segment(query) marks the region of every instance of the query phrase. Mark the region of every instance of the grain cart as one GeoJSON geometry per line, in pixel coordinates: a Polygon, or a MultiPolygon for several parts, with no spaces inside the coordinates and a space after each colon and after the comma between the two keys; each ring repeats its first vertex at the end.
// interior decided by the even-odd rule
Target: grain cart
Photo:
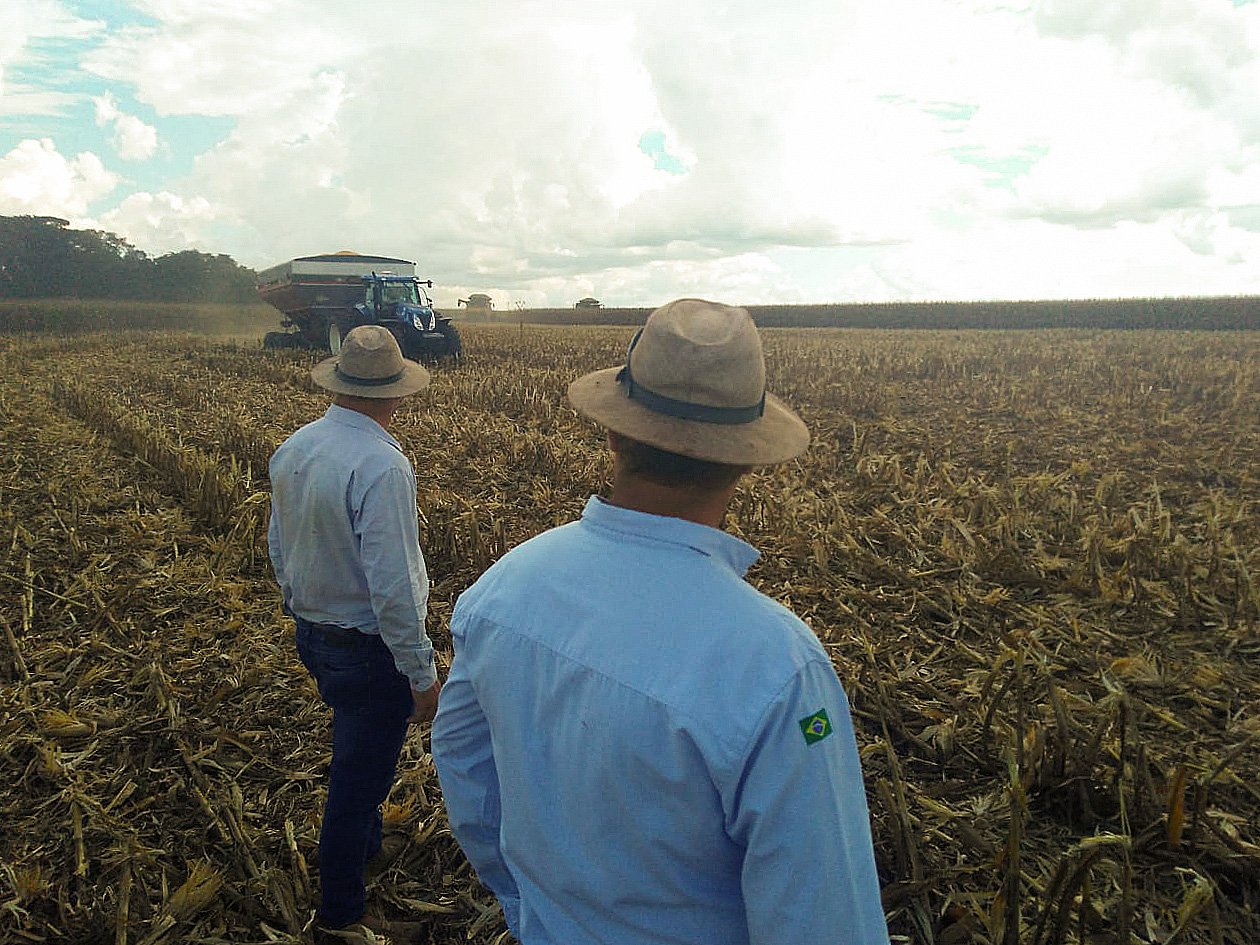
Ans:
{"type": "Polygon", "coordinates": [[[267,332],[263,347],[325,349],[336,354],[346,333],[358,325],[377,324],[389,329],[397,339],[405,357],[418,361],[432,361],[447,357],[458,359],[463,354],[459,332],[449,319],[438,314],[425,290],[432,287],[432,280],[419,280],[415,275],[415,264],[407,260],[350,253],[340,253],[296,258],[258,273],[258,292],[263,299],[282,313],[284,331],[267,332]]]}

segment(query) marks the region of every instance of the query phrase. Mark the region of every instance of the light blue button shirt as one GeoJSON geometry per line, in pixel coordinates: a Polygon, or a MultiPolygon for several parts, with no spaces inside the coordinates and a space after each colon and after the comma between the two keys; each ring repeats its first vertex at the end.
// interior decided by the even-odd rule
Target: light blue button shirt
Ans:
{"type": "Polygon", "coordinates": [[[636,512],[591,498],[580,521],[543,533],[509,553],[459,598],[452,620],[455,657],[433,728],[432,746],[452,830],[481,879],[501,900],[509,926],[524,945],[886,945],[889,939],[881,905],[862,776],[846,695],[820,642],[796,616],[742,580],[758,552],[732,535],[695,523],[636,512]]]}
{"type": "Polygon", "coordinates": [[[424,629],[429,583],[419,544],[414,470],[395,438],[370,417],[333,404],[321,418],[300,428],[277,449],[269,464],[273,501],[268,535],[270,557],[287,606],[302,619],[380,634],[414,690],[429,689],[437,679],[432,645],[424,629]]]}

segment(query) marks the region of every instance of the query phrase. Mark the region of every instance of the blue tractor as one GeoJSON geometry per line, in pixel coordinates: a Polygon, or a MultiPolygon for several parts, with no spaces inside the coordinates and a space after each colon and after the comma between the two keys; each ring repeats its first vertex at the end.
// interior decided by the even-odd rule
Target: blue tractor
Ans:
{"type": "Polygon", "coordinates": [[[414,273],[414,263],[406,259],[345,253],[297,258],[258,273],[258,290],[261,297],[283,314],[283,331],[267,332],[263,347],[324,349],[336,354],[346,333],[359,325],[376,324],[388,328],[397,339],[405,357],[421,362],[462,358],[462,342],[456,325],[436,311],[425,289],[432,288],[432,280],[419,280],[414,273]]]}

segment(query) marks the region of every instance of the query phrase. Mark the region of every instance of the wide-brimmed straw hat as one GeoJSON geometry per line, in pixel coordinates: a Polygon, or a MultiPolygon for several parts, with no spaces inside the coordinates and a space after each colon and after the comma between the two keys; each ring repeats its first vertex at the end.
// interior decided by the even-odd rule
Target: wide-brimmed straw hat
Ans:
{"type": "Polygon", "coordinates": [[[596,371],[574,380],[567,389],[570,402],[578,412],[615,432],[663,450],[698,459],[733,465],[767,465],[787,460],[805,451],[810,439],[806,425],[788,405],[765,390],[765,365],[760,337],[752,318],[745,309],[697,299],[683,299],[670,302],[654,311],[632,341],[624,365],[596,371]]]}
{"type": "Polygon", "coordinates": [[[428,385],[430,378],[429,372],[418,363],[405,359],[393,334],[382,326],[367,325],[354,328],[345,336],[339,353],[316,364],[311,371],[312,380],[321,387],[333,393],[376,399],[399,398],[415,393],[428,385]]]}

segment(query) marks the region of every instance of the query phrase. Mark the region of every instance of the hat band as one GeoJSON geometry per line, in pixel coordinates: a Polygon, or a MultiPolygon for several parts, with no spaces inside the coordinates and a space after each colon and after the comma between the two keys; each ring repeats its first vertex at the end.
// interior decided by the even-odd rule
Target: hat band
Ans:
{"type": "Polygon", "coordinates": [[[337,377],[345,382],[357,385],[374,387],[387,385],[402,380],[406,372],[405,367],[394,374],[379,378],[364,378],[351,375],[343,371],[339,362],[334,368],[334,372],[337,377]]]}
{"type": "Polygon", "coordinates": [[[753,422],[764,415],[765,403],[765,394],[764,390],[758,403],[747,406],[723,407],[688,402],[657,393],[637,383],[633,378],[630,365],[630,354],[639,340],[642,328],[635,335],[630,344],[625,365],[617,375],[616,381],[625,385],[627,397],[653,412],[685,420],[719,424],[736,425],[753,422]]]}

